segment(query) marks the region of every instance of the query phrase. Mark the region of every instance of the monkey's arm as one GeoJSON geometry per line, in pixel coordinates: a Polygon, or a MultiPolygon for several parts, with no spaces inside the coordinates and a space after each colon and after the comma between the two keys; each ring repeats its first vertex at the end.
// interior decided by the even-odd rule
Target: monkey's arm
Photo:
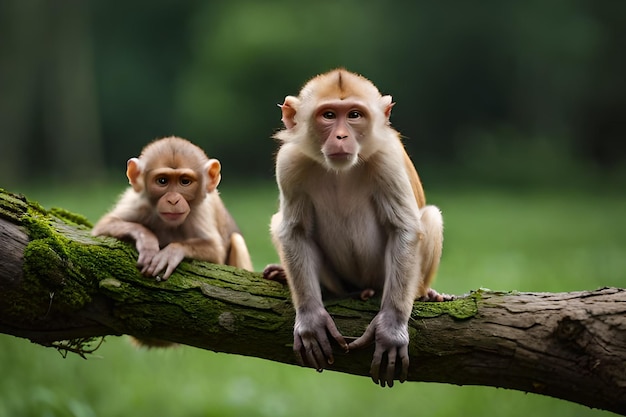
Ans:
{"type": "Polygon", "coordinates": [[[409,362],[408,346],[409,342],[408,323],[418,283],[419,275],[415,273],[419,265],[415,260],[415,249],[417,242],[417,234],[407,230],[398,230],[393,232],[389,240],[385,254],[386,274],[380,311],[367,328],[363,335],[349,345],[350,350],[362,348],[375,341],[375,351],[371,365],[370,374],[374,382],[383,386],[387,385],[391,387],[396,375],[396,361],[400,363],[400,374],[398,378],[403,383],[407,377],[409,362]]]}
{"type": "Polygon", "coordinates": [[[381,180],[381,192],[374,197],[382,223],[387,225],[389,233],[385,251],[385,273],[383,291],[380,311],[370,324],[363,335],[349,345],[349,349],[358,349],[375,342],[375,351],[371,366],[371,376],[376,384],[393,386],[396,370],[396,361],[400,362],[400,374],[398,379],[402,382],[406,380],[409,362],[408,347],[409,340],[408,322],[420,282],[420,256],[417,256],[419,242],[423,232],[419,217],[419,211],[413,196],[410,183],[402,175],[385,175],[381,180]]]}
{"type": "Polygon", "coordinates": [[[159,252],[160,248],[158,239],[154,233],[142,224],[124,220],[112,214],[107,214],[92,228],[92,235],[97,236],[110,236],[119,239],[130,239],[134,240],[136,248],[139,254],[137,262],[138,266],[142,267],[142,273],[145,273],[146,266],[150,264],[155,255],[159,252]]]}
{"type": "Polygon", "coordinates": [[[94,236],[110,236],[121,240],[128,239],[134,240],[136,248],[139,253],[137,264],[141,267],[145,267],[160,249],[159,242],[155,233],[144,225],[149,220],[150,207],[132,187],[129,187],[122,195],[113,209],[102,217],[94,226],[91,233],[94,236]]]}
{"type": "Polygon", "coordinates": [[[299,361],[304,365],[312,367],[320,371],[334,362],[331,345],[327,335],[327,331],[336,340],[343,349],[347,351],[347,344],[323,305],[320,283],[320,268],[323,263],[320,250],[310,237],[306,235],[306,230],[312,228],[312,219],[313,213],[306,209],[308,205],[302,200],[292,196],[286,198],[281,203],[281,211],[275,215],[272,221],[272,232],[279,243],[279,253],[289,284],[296,313],[294,329],[294,351],[299,361]]]}

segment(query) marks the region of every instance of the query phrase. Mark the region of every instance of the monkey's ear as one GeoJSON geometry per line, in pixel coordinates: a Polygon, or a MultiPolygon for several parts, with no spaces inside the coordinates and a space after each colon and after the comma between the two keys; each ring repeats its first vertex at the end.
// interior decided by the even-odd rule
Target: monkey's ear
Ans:
{"type": "Polygon", "coordinates": [[[216,189],[218,185],[221,180],[221,166],[220,162],[216,159],[210,159],[205,165],[205,171],[207,175],[206,191],[210,193],[216,189]]]}
{"type": "Polygon", "coordinates": [[[132,158],[127,161],[127,169],[126,174],[130,184],[136,192],[140,192],[143,190],[144,186],[141,176],[143,169],[143,164],[141,160],[137,158],[132,158]]]}
{"type": "Polygon", "coordinates": [[[296,124],[295,118],[296,110],[299,105],[299,101],[296,97],[292,96],[287,96],[285,99],[283,104],[278,106],[281,108],[282,115],[281,119],[287,129],[292,129],[296,124]]]}
{"type": "Polygon", "coordinates": [[[388,122],[390,117],[390,116],[392,108],[395,104],[392,100],[392,96],[388,95],[385,95],[380,99],[384,114],[388,122]]]}

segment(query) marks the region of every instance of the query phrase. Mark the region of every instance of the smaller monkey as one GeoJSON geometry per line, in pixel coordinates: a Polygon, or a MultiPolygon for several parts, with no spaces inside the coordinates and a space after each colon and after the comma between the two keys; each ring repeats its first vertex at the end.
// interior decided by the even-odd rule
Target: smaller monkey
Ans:
{"type": "Polygon", "coordinates": [[[209,159],[201,148],[184,139],[177,137],[166,137],[148,144],[142,151],[140,157],[128,159],[126,174],[131,186],[122,195],[114,208],[97,222],[92,231],[93,236],[106,236],[133,240],[139,254],[137,264],[143,275],[156,277],[157,281],[168,279],[175,269],[185,257],[252,270],[252,264],[246,244],[234,220],[225,207],[216,189],[221,179],[221,165],[217,159],[209,159]]]}

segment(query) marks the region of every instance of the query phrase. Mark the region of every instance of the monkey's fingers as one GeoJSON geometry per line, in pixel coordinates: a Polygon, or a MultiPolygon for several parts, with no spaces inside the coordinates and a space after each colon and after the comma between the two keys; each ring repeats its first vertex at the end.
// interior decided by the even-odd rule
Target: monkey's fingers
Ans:
{"type": "Polygon", "coordinates": [[[147,277],[156,277],[158,281],[167,280],[173,269],[168,273],[168,264],[166,259],[155,257],[150,264],[147,265],[142,268],[142,274],[147,277]]]}
{"type": "Polygon", "coordinates": [[[176,268],[184,258],[184,253],[175,246],[170,245],[158,252],[154,257],[146,270],[145,274],[152,276],[156,276],[161,272],[164,274],[159,278],[166,281],[176,268]]]}
{"type": "Polygon", "coordinates": [[[381,382],[380,375],[381,364],[383,360],[383,351],[377,347],[375,350],[370,369],[370,374],[371,378],[375,384],[380,384],[384,388],[384,380],[381,382]]]}
{"type": "Polygon", "coordinates": [[[175,263],[169,262],[161,278],[163,279],[161,280],[167,280],[171,275],[179,264],[175,263]]]}
{"type": "Polygon", "coordinates": [[[284,269],[281,265],[277,264],[270,264],[265,267],[263,271],[263,275],[264,279],[276,281],[286,285],[287,283],[286,275],[284,269]]]}
{"type": "MultiPolygon", "coordinates": [[[[326,322],[326,329],[337,342],[344,351],[348,352],[349,349],[348,344],[341,333],[338,330],[332,318],[328,314],[326,322]]],[[[323,335],[327,345],[327,349],[325,349],[325,352],[328,352],[327,356],[332,359],[332,349],[325,334],[323,335]]],[[[333,363],[329,361],[331,364],[333,363]]]]}
{"type": "MultiPolygon", "coordinates": [[[[149,276],[156,276],[162,271],[166,268],[168,261],[166,257],[156,255],[152,260],[151,263],[144,268],[144,275],[149,276]]],[[[168,278],[162,275],[161,279],[166,279],[168,278]]]]}
{"type": "Polygon", "coordinates": [[[316,369],[318,372],[322,372],[324,368],[324,355],[320,347],[315,339],[307,338],[303,338],[297,335],[294,338],[294,352],[299,363],[304,366],[316,369]]]}
{"type": "Polygon", "coordinates": [[[151,261],[144,264],[139,264],[139,261],[137,264],[140,269],[141,274],[147,277],[153,276],[157,275],[151,272],[151,266],[153,261],[151,259],[151,261]]]}
{"type": "Polygon", "coordinates": [[[390,388],[393,387],[395,374],[397,350],[393,348],[387,352],[387,360],[386,369],[384,374],[384,378],[380,381],[380,385],[383,387],[385,386],[385,382],[390,388]]]}
{"type": "Polygon", "coordinates": [[[456,299],[455,295],[451,295],[443,293],[438,293],[435,289],[430,288],[425,296],[419,297],[416,301],[433,302],[437,302],[452,301],[456,299]]]}
{"type": "MultiPolygon", "coordinates": [[[[332,351],[332,347],[326,332],[327,329],[321,329],[318,333],[314,344],[320,349],[323,356],[323,361],[330,365],[334,364],[334,357],[332,351]]],[[[333,330],[337,333],[333,334],[331,329],[327,330],[332,333],[335,339],[337,334],[341,341],[343,338],[336,329],[333,330]]],[[[343,343],[345,344],[345,340],[343,343]]]]}
{"type": "Polygon", "coordinates": [[[146,251],[140,251],[139,254],[137,261],[137,266],[142,269],[142,273],[144,273],[144,270],[148,268],[152,261],[154,257],[158,252],[146,251]]]}
{"type": "MultiPolygon", "coordinates": [[[[306,356],[309,362],[313,368],[315,368],[318,372],[322,372],[325,366],[325,355],[316,340],[311,340],[305,343],[305,348],[306,356]]],[[[331,363],[332,359],[333,358],[329,359],[329,363],[331,363]]]]}
{"type": "Polygon", "coordinates": [[[409,360],[408,345],[404,345],[399,349],[401,364],[401,370],[399,378],[399,382],[403,383],[407,380],[408,374],[409,365],[410,361],[409,360]]]}
{"type": "Polygon", "coordinates": [[[406,381],[408,374],[409,361],[408,350],[408,344],[397,348],[393,347],[387,350],[383,347],[377,347],[375,351],[370,370],[370,374],[374,382],[382,387],[388,386],[390,388],[394,386],[394,381],[397,371],[398,359],[400,362],[400,370],[398,380],[402,383],[406,381]]]}
{"type": "Polygon", "coordinates": [[[303,355],[302,356],[303,344],[301,339],[298,335],[294,335],[294,343],[293,348],[296,358],[297,362],[301,365],[306,366],[303,355]]]}

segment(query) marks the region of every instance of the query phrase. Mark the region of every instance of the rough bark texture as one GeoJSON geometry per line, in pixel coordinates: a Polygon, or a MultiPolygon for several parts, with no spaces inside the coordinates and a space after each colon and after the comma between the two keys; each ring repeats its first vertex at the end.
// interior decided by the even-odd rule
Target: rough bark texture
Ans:
{"type": "MultiPolygon", "coordinates": [[[[295,363],[291,345],[294,315],[287,289],[280,284],[263,280],[259,274],[200,262],[184,262],[168,281],[159,283],[141,276],[135,266],[136,254],[132,246],[107,238],[92,238],[89,233],[90,225],[83,217],[57,209],[48,211],[20,196],[0,190],[0,332],[26,338],[43,345],[84,353],[83,344],[97,336],[126,334],[169,340],[210,350],[253,356],[290,364],[295,363]]],[[[416,303],[410,323],[410,381],[429,381],[502,387],[547,395],[626,415],[626,289],[604,288],[595,291],[564,293],[501,293],[479,290],[448,303],[416,303]]],[[[352,337],[360,335],[378,310],[378,299],[365,302],[341,299],[328,302],[327,307],[343,334],[352,337]]],[[[368,375],[372,349],[347,354],[337,351],[333,370],[359,375],[368,375]]]]}

